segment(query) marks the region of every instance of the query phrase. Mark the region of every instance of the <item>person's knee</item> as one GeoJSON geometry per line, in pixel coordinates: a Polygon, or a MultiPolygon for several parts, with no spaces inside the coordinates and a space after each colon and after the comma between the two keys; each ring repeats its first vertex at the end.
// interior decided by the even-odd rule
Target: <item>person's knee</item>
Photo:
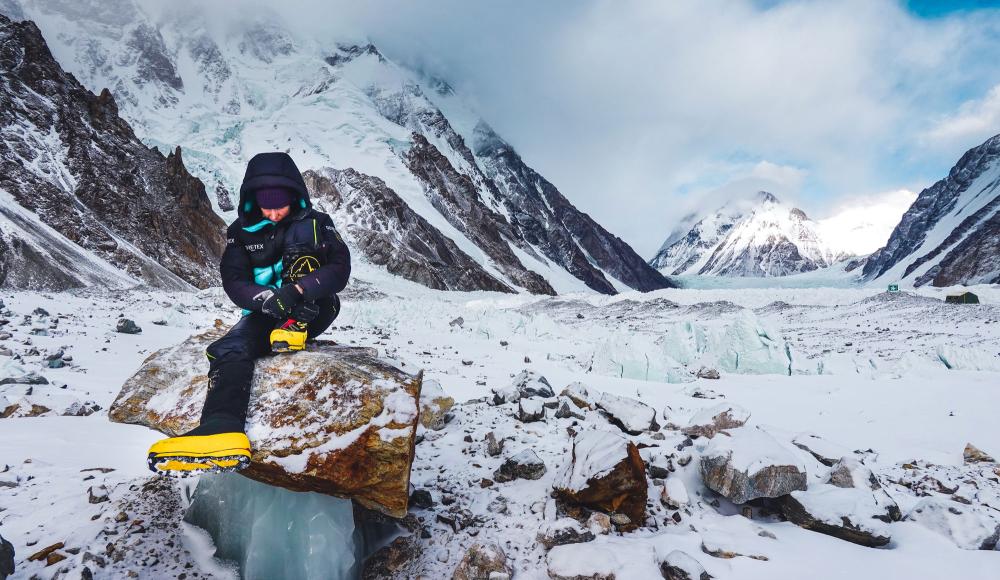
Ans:
{"type": "Polygon", "coordinates": [[[241,338],[226,336],[210,344],[206,350],[206,355],[209,360],[213,362],[248,361],[256,358],[253,347],[248,341],[241,338]]]}

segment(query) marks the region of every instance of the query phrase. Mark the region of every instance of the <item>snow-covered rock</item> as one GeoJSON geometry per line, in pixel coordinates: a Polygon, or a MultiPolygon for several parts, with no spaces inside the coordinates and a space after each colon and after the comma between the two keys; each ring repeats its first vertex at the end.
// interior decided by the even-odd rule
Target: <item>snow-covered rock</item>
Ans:
{"type": "Polygon", "coordinates": [[[963,451],[963,458],[965,463],[977,463],[981,462],[992,463],[996,463],[996,460],[991,456],[970,443],[967,444],[963,451]]]}
{"type": "Polygon", "coordinates": [[[507,557],[501,546],[495,543],[477,543],[470,547],[453,573],[452,580],[510,580],[513,571],[507,562],[507,557]]]}
{"type": "MultiPolygon", "coordinates": [[[[253,446],[252,463],[240,473],[252,479],[298,491],[312,491],[352,498],[362,505],[394,517],[403,517],[406,513],[417,423],[420,376],[411,376],[373,357],[370,349],[338,346],[320,342],[292,357],[266,357],[257,363],[246,429],[253,446]]],[[[155,352],[123,386],[108,415],[115,422],[144,425],[175,437],[197,426],[208,387],[204,349],[225,332],[220,328],[193,336],[178,345],[155,352]]]]}
{"type": "Polygon", "coordinates": [[[713,438],[701,453],[700,470],[703,481],[709,488],[738,504],[762,497],[773,498],[788,494],[793,491],[806,489],[806,468],[796,456],[765,431],[750,427],[742,427],[730,431],[725,435],[713,438]]]}
{"type": "Polygon", "coordinates": [[[645,520],[645,507],[647,496],[647,484],[644,463],[636,446],[618,434],[600,430],[586,430],[575,435],[570,461],[553,483],[555,494],[565,500],[606,512],[619,512],[629,517],[631,523],[625,529],[633,529],[645,520]]]}
{"type": "Polygon", "coordinates": [[[519,479],[523,479],[536,480],[542,477],[547,471],[545,464],[532,449],[528,448],[521,451],[506,460],[494,473],[494,480],[499,483],[503,483],[519,479]]]}
{"type": "Polygon", "coordinates": [[[525,423],[545,420],[545,401],[537,397],[529,397],[518,400],[518,419],[525,423]]]}
{"type": "Polygon", "coordinates": [[[720,404],[705,408],[696,413],[689,421],[687,426],[682,430],[684,434],[693,437],[700,437],[713,438],[719,431],[741,427],[750,419],[750,412],[739,405],[728,403],[720,403],[720,404]]]}
{"type": "Polygon", "coordinates": [[[454,399],[446,394],[440,383],[432,379],[423,379],[420,394],[420,422],[426,429],[439,430],[444,428],[447,414],[454,404],[454,399]]]}
{"type": "Polygon", "coordinates": [[[891,538],[888,527],[885,522],[890,519],[890,515],[876,500],[871,490],[867,488],[847,488],[821,484],[812,486],[808,490],[792,492],[780,500],[782,512],[788,520],[801,527],[822,533],[864,546],[877,547],[888,544],[891,538]]]}
{"type": "Polygon", "coordinates": [[[582,409],[593,409],[596,401],[597,394],[592,392],[586,385],[580,382],[573,382],[568,385],[561,391],[560,395],[568,398],[578,407],[582,409]]]}
{"type": "Polygon", "coordinates": [[[840,446],[814,434],[808,433],[804,433],[796,436],[792,439],[792,443],[797,447],[807,452],[815,458],[819,462],[829,467],[838,462],[840,458],[847,456],[851,452],[847,448],[840,446]]]}
{"type": "Polygon", "coordinates": [[[995,550],[1000,538],[1000,520],[978,509],[938,497],[931,496],[921,499],[906,515],[904,520],[915,522],[950,539],[960,548],[970,550],[995,550]]]}
{"type": "Polygon", "coordinates": [[[659,429],[656,419],[656,411],[651,407],[637,400],[608,393],[603,393],[595,405],[603,411],[610,422],[631,435],[636,435],[648,431],[655,431],[659,429]]]}
{"type": "Polygon", "coordinates": [[[713,577],[705,569],[699,561],[685,552],[678,550],[672,550],[660,563],[660,570],[665,580],[711,580],[713,577]]]}
{"type": "Polygon", "coordinates": [[[568,517],[564,517],[552,522],[548,522],[542,525],[537,535],[537,539],[546,549],[550,549],[556,546],[561,545],[587,542],[592,541],[595,537],[594,533],[587,529],[576,520],[568,517]]]}
{"type": "Polygon", "coordinates": [[[690,501],[687,489],[683,481],[680,477],[667,477],[664,484],[661,494],[661,502],[671,509],[679,509],[687,505],[690,501]]]}
{"type": "Polygon", "coordinates": [[[572,544],[554,547],[546,556],[546,561],[548,577],[553,580],[623,580],[629,578],[656,578],[659,574],[655,559],[655,551],[651,545],[643,543],[626,544],[619,543],[590,542],[583,544],[572,544]]]}
{"type": "Polygon", "coordinates": [[[532,371],[524,370],[514,378],[508,386],[492,388],[493,396],[492,400],[495,405],[514,402],[527,397],[542,397],[546,398],[555,396],[551,386],[546,378],[532,371]]]}

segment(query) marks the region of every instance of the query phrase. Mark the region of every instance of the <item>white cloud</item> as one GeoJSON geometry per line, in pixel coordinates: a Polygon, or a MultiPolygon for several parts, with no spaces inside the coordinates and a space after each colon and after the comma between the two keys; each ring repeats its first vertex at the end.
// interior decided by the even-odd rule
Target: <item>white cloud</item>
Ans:
{"type": "Polygon", "coordinates": [[[1000,133],[1000,84],[996,84],[983,98],[965,102],[959,108],[957,112],[942,119],[927,134],[927,138],[933,142],[941,142],[946,144],[980,142],[1000,133]]]}
{"type": "Polygon", "coordinates": [[[824,240],[842,251],[859,256],[868,254],[884,246],[901,217],[917,197],[915,192],[903,189],[864,196],[854,196],[842,202],[827,218],[818,220],[818,232],[824,240]]]}

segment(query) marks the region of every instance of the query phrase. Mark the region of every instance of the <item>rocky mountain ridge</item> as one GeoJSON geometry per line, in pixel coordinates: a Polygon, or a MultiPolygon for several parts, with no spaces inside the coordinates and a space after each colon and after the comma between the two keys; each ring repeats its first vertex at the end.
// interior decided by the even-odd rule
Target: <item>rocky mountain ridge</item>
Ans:
{"type": "Polygon", "coordinates": [[[760,191],[751,200],[734,200],[695,222],[686,233],[682,227],[668,238],[650,264],[666,275],[696,274],[701,275],[747,277],[773,277],[812,271],[829,266],[848,257],[820,238],[816,224],[801,210],[782,203],[772,193],[760,191]]]}
{"type": "Polygon", "coordinates": [[[965,153],[945,178],[923,190],[902,218],[885,246],[870,256],[864,265],[863,276],[869,280],[905,281],[916,286],[927,284],[942,286],[1000,282],[1000,134],[965,153]]]}
{"type": "Polygon", "coordinates": [[[187,289],[217,284],[216,268],[224,243],[224,225],[211,209],[203,184],[185,169],[180,147],[166,156],[142,144],[119,113],[115,99],[107,89],[95,96],[56,63],[38,27],[29,21],[15,22],[0,14],[0,62],[2,71],[0,123],[4,137],[0,144],[0,287],[56,290],[98,284],[115,286],[141,283],[169,289],[187,289]]]}

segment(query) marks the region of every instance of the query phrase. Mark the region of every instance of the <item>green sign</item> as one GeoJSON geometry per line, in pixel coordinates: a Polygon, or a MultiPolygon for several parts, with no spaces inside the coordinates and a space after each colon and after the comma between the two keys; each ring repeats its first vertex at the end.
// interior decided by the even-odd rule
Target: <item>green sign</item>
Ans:
{"type": "Polygon", "coordinates": [[[898,292],[900,287],[896,284],[891,284],[889,285],[888,286],[888,292],[898,292]]]}

